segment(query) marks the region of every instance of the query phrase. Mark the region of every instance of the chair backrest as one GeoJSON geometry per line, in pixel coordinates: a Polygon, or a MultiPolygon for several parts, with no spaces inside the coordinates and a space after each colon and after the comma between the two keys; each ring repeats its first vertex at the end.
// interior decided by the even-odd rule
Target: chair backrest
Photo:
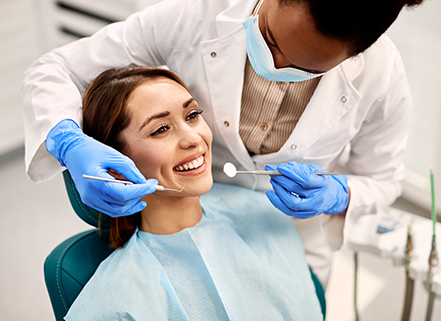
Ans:
{"type": "MultiPolygon", "coordinates": [[[[44,264],[44,272],[46,285],[56,319],[61,321],[84,286],[93,274],[101,262],[113,251],[108,245],[110,220],[108,216],[103,214],[101,224],[102,230],[100,236],[96,228],[91,230],[80,233],[69,238],[56,247],[48,256],[44,264]]],[[[72,206],[77,215],[87,223],[95,227],[98,227],[99,212],[89,207],[82,202],[74,183],[67,169],[63,174],[65,184],[69,199],[72,206]]]]}
{"type": "Polygon", "coordinates": [[[99,237],[96,228],[73,236],[63,242],[54,249],[46,259],[44,266],[45,283],[48,291],[55,316],[57,321],[61,321],[84,286],[94,273],[98,266],[112,251],[109,247],[106,241],[99,237]]]}
{"type": "MultiPolygon", "coordinates": [[[[96,228],[91,230],[80,233],[64,241],[53,250],[46,259],[44,266],[45,281],[55,315],[57,321],[62,321],[70,307],[84,286],[94,273],[102,261],[114,251],[108,246],[110,219],[107,215],[102,215],[101,224],[102,230],[100,236],[96,228]]],[[[78,192],[68,171],[66,170],[63,175],[68,196],[72,206],[77,215],[87,223],[95,227],[98,227],[99,212],[89,207],[82,202],[78,192]]],[[[310,268],[311,275],[321,307],[323,315],[326,316],[326,305],[324,288],[310,268]]]]}

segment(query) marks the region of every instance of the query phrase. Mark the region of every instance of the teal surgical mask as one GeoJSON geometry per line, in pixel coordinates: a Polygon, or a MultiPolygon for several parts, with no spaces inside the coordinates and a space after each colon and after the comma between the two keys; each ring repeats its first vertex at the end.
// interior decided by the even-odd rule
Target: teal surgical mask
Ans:
{"type": "Polygon", "coordinates": [[[318,74],[305,71],[290,67],[276,69],[274,65],[274,60],[272,54],[261,33],[259,26],[259,17],[258,12],[263,1],[258,6],[256,10],[257,14],[252,16],[242,23],[246,31],[246,47],[249,60],[255,71],[259,75],[271,81],[288,82],[295,82],[304,81],[323,75],[323,73],[318,74]]]}

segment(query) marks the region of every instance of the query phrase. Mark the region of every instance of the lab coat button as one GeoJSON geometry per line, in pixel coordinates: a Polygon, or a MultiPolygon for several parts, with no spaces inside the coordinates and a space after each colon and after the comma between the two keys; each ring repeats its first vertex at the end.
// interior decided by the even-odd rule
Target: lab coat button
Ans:
{"type": "Polygon", "coordinates": [[[293,144],[289,147],[293,150],[295,150],[297,147],[297,145],[295,144],[293,144]]]}
{"type": "Polygon", "coordinates": [[[262,131],[263,130],[267,130],[268,128],[268,124],[266,123],[262,123],[260,127],[262,131]]]}
{"type": "Polygon", "coordinates": [[[341,102],[343,103],[347,102],[347,98],[344,96],[341,97],[341,102]]]}
{"type": "Polygon", "coordinates": [[[229,127],[229,125],[230,125],[228,121],[224,121],[224,125],[225,127],[229,127]]]}
{"type": "Polygon", "coordinates": [[[215,58],[217,56],[216,52],[211,52],[211,54],[210,54],[212,58],[215,58]]]}

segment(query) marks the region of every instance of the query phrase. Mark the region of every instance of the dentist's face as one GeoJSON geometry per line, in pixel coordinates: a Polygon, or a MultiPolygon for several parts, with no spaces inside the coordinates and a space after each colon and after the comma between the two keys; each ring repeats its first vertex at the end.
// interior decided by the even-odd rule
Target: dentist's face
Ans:
{"type": "Polygon", "coordinates": [[[330,70],[348,58],[349,46],[344,42],[325,36],[317,31],[312,17],[308,9],[304,4],[295,2],[283,4],[278,0],[264,0],[259,11],[259,28],[270,50],[271,50],[276,68],[292,67],[314,73],[323,73],[330,70]]]}
{"type": "Polygon", "coordinates": [[[169,188],[180,189],[185,185],[183,193],[169,192],[155,192],[154,194],[161,193],[161,196],[171,195],[180,196],[198,196],[208,191],[212,185],[211,160],[211,152],[212,134],[208,126],[200,114],[199,106],[194,98],[178,83],[165,77],[161,77],[153,81],[149,81],[140,86],[132,92],[127,106],[131,121],[130,125],[121,132],[121,137],[126,143],[124,153],[132,159],[145,177],[158,179],[159,184],[169,188]]]}

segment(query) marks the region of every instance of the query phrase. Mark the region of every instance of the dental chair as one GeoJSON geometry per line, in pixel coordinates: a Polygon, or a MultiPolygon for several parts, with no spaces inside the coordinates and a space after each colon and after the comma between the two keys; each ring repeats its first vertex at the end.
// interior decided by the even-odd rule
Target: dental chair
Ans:
{"type": "MultiPolygon", "coordinates": [[[[62,321],[74,301],[85,285],[103,260],[111,254],[113,250],[108,246],[110,223],[110,219],[107,215],[102,215],[101,222],[101,234],[100,236],[97,229],[99,217],[99,212],[83,203],[68,171],[66,169],[63,173],[65,185],[71,205],[76,213],[81,219],[95,228],[78,234],[69,238],[56,247],[47,257],[44,264],[44,273],[46,286],[49,294],[53,310],[57,321],[62,321]]],[[[323,315],[326,316],[326,306],[324,289],[319,281],[311,270],[312,279],[314,283],[321,307],[323,315]]]]}

